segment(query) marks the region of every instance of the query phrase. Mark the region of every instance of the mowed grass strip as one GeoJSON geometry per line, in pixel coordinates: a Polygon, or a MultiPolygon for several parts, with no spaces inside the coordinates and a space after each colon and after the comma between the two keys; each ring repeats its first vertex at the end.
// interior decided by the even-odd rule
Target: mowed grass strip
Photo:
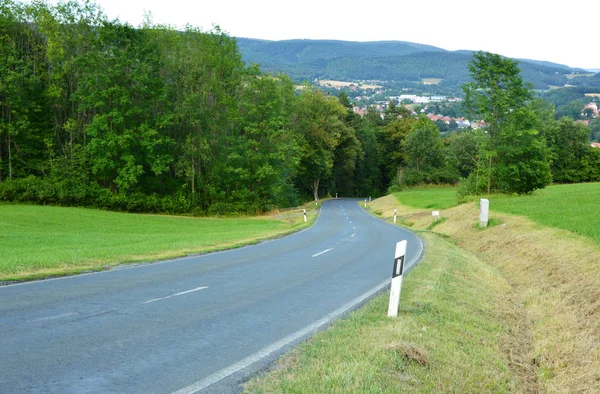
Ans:
{"type": "MultiPolygon", "coordinates": [[[[320,332],[281,359],[270,373],[257,377],[246,385],[245,393],[355,393],[454,392],[459,393],[527,391],[514,369],[505,350],[508,346],[509,328],[515,316],[519,316],[519,307],[509,298],[510,286],[494,269],[467,252],[433,234],[423,234],[427,245],[424,258],[405,279],[402,291],[398,319],[386,317],[389,293],[377,297],[360,309],[333,324],[327,331],[320,332]]],[[[516,354],[512,356],[513,364],[520,357],[516,354]]]]}
{"type": "Polygon", "coordinates": [[[490,203],[490,210],[525,216],[537,223],[547,226],[564,229],[580,235],[590,237],[600,243],[600,183],[587,183],[585,184],[555,185],[539,190],[528,196],[511,196],[493,195],[489,197],[490,203]]]}
{"type": "Polygon", "coordinates": [[[13,280],[30,279],[53,275],[64,275],[89,270],[99,270],[112,265],[129,262],[148,261],[228,248],[256,242],[260,240],[291,232],[305,226],[299,213],[297,219],[275,220],[268,218],[201,218],[129,214],[79,208],[21,205],[0,205],[0,280],[13,280]]]}

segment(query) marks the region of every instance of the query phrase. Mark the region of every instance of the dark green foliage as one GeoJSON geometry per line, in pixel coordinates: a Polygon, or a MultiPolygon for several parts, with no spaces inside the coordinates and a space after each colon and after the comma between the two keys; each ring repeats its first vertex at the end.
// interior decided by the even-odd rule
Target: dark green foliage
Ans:
{"type": "Polygon", "coordinates": [[[418,118],[404,117],[388,124],[383,130],[386,137],[395,148],[383,152],[384,156],[389,158],[388,163],[393,162],[394,166],[387,165],[389,171],[396,171],[391,175],[390,191],[399,190],[406,186],[412,186],[422,184],[456,184],[459,179],[459,173],[455,162],[448,160],[448,156],[436,125],[425,117],[418,118]]]}
{"type": "Polygon", "coordinates": [[[590,101],[590,98],[585,96],[585,94],[578,88],[569,88],[555,89],[540,95],[544,100],[554,105],[555,109],[554,116],[555,119],[559,119],[566,116],[574,119],[578,119],[584,106],[590,101]]]}
{"type": "MultiPolygon", "coordinates": [[[[547,152],[545,140],[539,135],[538,131],[527,127],[522,120],[518,119],[512,124],[506,127],[501,131],[497,147],[497,164],[492,171],[497,191],[507,193],[529,194],[535,190],[543,188],[551,183],[552,179],[547,158],[547,152]]],[[[517,118],[523,115],[517,114],[517,118]]]]}
{"type": "Polygon", "coordinates": [[[595,166],[600,149],[590,147],[590,130],[584,125],[579,123],[575,123],[572,118],[564,117],[557,121],[547,121],[543,130],[548,146],[549,152],[548,156],[552,173],[553,181],[559,183],[567,183],[590,182],[600,180],[598,176],[600,169],[595,166]]]}
{"type": "Polygon", "coordinates": [[[310,192],[315,200],[319,199],[319,189],[322,181],[330,178],[335,164],[338,158],[338,171],[349,171],[354,169],[356,159],[360,153],[360,146],[354,134],[354,130],[349,128],[345,121],[347,111],[337,98],[327,96],[321,91],[305,86],[298,99],[293,121],[293,129],[300,137],[300,164],[298,170],[297,184],[304,193],[310,192]]]}
{"type": "Polygon", "coordinates": [[[262,211],[299,202],[296,184],[302,138],[291,126],[296,99],[288,77],[267,78],[256,68],[245,68],[235,42],[217,28],[210,32],[203,32],[191,27],[182,32],[159,26],[146,26],[140,29],[107,19],[93,3],[68,2],[53,7],[40,2],[29,6],[2,0],[0,20],[0,124],[0,196],[5,200],[67,205],[84,205],[128,211],[217,213],[262,211]]]}
{"type": "Polygon", "coordinates": [[[460,132],[456,132],[449,135],[444,140],[446,155],[448,161],[452,167],[456,168],[460,176],[464,178],[468,177],[477,167],[480,159],[480,145],[484,137],[483,133],[470,130],[460,132]]]}
{"type": "Polygon", "coordinates": [[[593,141],[600,142],[600,117],[598,117],[590,122],[590,128],[591,138],[593,141]]]}
{"type": "Polygon", "coordinates": [[[377,126],[365,118],[360,121],[355,127],[356,131],[356,135],[362,147],[363,153],[357,160],[353,184],[354,188],[353,192],[348,195],[359,196],[377,196],[381,194],[380,173],[378,165],[380,161],[379,156],[377,134],[377,126]]]}
{"type": "Polygon", "coordinates": [[[479,193],[481,189],[481,177],[486,177],[486,193],[496,192],[525,194],[544,187],[552,181],[547,158],[546,140],[539,133],[545,108],[534,101],[530,90],[523,80],[516,62],[498,55],[484,52],[475,53],[469,67],[473,81],[464,85],[465,96],[464,105],[468,110],[482,118],[486,123],[485,136],[481,141],[477,163],[477,171],[471,173],[471,179],[466,183],[472,187],[472,193],[479,193]]]}

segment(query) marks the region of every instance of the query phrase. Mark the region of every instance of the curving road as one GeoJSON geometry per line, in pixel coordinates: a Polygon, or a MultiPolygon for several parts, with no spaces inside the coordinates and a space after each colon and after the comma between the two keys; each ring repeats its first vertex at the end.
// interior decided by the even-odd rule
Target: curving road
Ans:
{"type": "Polygon", "coordinates": [[[240,384],[308,335],[362,303],[389,284],[393,263],[395,242],[408,239],[407,270],[416,263],[422,251],[421,241],[412,233],[374,218],[357,205],[357,200],[338,199],[325,202],[315,225],[308,229],[281,239],[229,251],[72,277],[0,287],[0,393],[224,393],[240,391],[240,384]]]}

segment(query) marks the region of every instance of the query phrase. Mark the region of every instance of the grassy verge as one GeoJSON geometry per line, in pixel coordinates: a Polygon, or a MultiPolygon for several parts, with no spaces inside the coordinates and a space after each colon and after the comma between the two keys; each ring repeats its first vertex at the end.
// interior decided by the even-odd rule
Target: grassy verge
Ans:
{"type": "MultiPolygon", "coordinates": [[[[491,220],[495,225],[484,230],[478,229],[478,207],[474,202],[441,211],[446,221],[436,226],[433,231],[447,237],[460,246],[474,253],[482,260],[497,268],[511,285],[511,294],[522,300],[524,313],[518,324],[531,329],[530,353],[523,367],[536,369],[535,378],[544,392],[600,392],[600,244],[597,240],[598,228],[588,228],[588,193],[577,193],[577,190],[593,190],[595,185],[554,186],[547,191],[524,197],[501,197],[502,202],[496,203],[491,199],[491,220]],[[517,216],[499,212],[498,206],[532,216],[537,212],[557,213],[565,211],[570,212],[571,228],[562,229],[544,226],[545,218],[541,215],[532,220],[524,216],[517,216]],[[578,235],[576,230],[587,228],[585,237],[578,235]],[[516,201],[522,201],[524,207],[516,208],[516,201]],[[554,195],[563,195],[569,198],[550,198],[554,195]],[[587,207],[579,210],[571,207],[587,207]]],[[[403,205],[391,195],[373,203],[373,208],[385,217],[390,217],[394,208],[401,212],[402,221],[410,222],[413,229],[425,229],[432,223],[431,212],[403,205]]]]}
{"type": "Polygon", "coordinates": [[[314,219],[316,212],[314,204],[308,207],[310,222],[304,225],[301,210],[293,210],[271,216],[255,218],[200,218],[117,213],[90,209],[8,204],[0,207],[0,280],[4,281],[33,279],[51,276],[67,275],[85,271],[101,270],[114,265],[131,262],[150,261],[241,246],[296,231],[310,224],[314,219]]]}
{"type": "Polygon", "coordinates": [[[427,247],[424,258],[408,277],[403,288],[398,319],[386,318],[388,294],[377,297],[363,308],[333,324],[329,330],[319,333],[280,360],[273,371],[250,382],[245,388],[248,393],[380,393],[420,392],[516,392],[525,387],[526,381],[514,367],[523,354],[514,354],[510,359],[506,351],[514,335],[510,322],[519,315],[519,309],[507,294],[510,290],[509,284],[498,272],[469,253],[435,235],[424,234],[427,247]]]}

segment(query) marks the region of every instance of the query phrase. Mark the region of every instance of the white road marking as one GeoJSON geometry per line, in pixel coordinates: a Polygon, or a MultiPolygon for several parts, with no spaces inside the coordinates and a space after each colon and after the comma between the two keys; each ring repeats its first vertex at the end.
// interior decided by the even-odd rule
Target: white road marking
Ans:
{"type": "Polygon", "coordinates": [[[69,313],[64,313],[52,316],[44,317],[31,320],[29,320],[33,322],[38,321],[44,321],[58,319],[69,316],[78,314],[74,312],[67,312],[69,313]]]}
{"type": "MultiPolygon", "coordinates": [[[[390,278],[371,290],[312,324],[264,348],[250,356],[238,362],[218,371],[199,381],[177,391],[171,394],[194,394],[244,369],[288,345],[289,345],[323,326],[324,325],[346,313],[350,309],[358,305],[390,284],[392,278],[390,278]]],[[[413,259],[407,264],[407,268],[411,268],[423,251],[423,245],[421,239],[417,237],[419,244],[419,251],[413,259]]]]}
{"type": "Polygon", "coordinates": [[[208,288],[208,286],[202,286],[204,287],[199,287],[194,289],[178,293],[170,295],[165,297],[157,298],[141,302],[141,304],[145,304],[154,302],[182,295],[194,292],[208,288]]]}
{"type": "Polygon", "coordinates": [[[260,360],[264,358],[320,328],[333,320],[338,318],[343,315],[351,309],[360,304],[390,284],[391,279],[388,279],[374,288],[310,325],[262,349],[256,353],[199,381],[177,391],[171,394],[194,394],[234,374],[260,360]]]}
{"type": "Polygon", "coordinates": [[[328,252],[334,249],[335,248],[330,248],[316,254],[312,255],[313,258],[319,256],[328,252]]]}

